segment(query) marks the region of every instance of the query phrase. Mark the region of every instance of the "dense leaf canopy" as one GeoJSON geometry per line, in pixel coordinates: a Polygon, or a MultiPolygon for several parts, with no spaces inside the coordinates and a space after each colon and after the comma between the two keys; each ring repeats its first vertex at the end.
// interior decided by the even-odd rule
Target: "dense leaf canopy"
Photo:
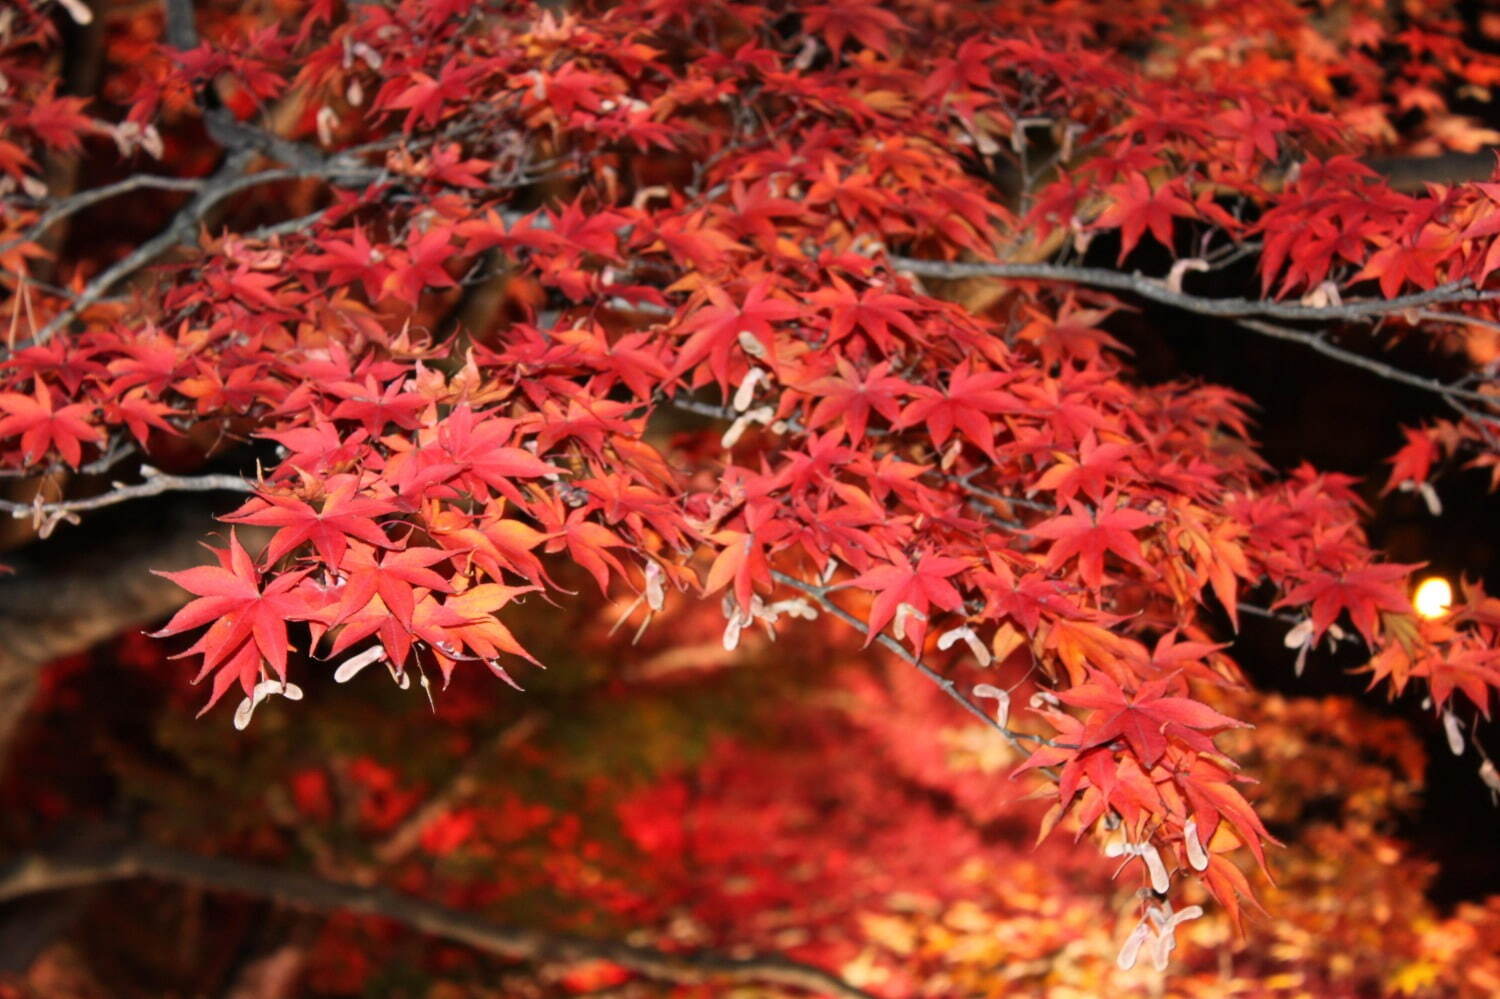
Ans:
{"type": "MultiPolygon", "coordinates": [[[[540,5],[463,0],[18,3],[0,9],[0,275],[9,330],[0,351],[0,471],[19,544],[61,545],[106,506],[190,492],[242,492],[198,564],[159,560],[176,612],[123,655],[158,674],[166,651],[192,663],[206,722],[163,721],[184,751],[248,739],[265,754],[238,794],[277,799],[276,831],[349,885],[389,884],[467,910],[520,911],[541,890],[594,900],[600,919],[553,919],[554,930],[634,924],[650,946],[786,949],[879,994],[995,994],[1031,975],[1074,990],[1146,980],[1199,942],[1179,983],[1245,995],[1372,989],[1493,994],[1500,915],[1477,904],[1439,924],[1391,826],[1422,774],[1410,733],[1344,700],[1289,702],[1266,693],[1264,677],[1353,666],[1444,731],[1477,804],[1500,786],[1483,744],[1500,668],[1500,603],[1474,578],[1435,612],[1413,608],[1414,565],[1372,543],[1370,503],[1419,499],[1441,516],[1440,475],[1481,490],[1500,482],[1500,178],[1402,184],[1384,160],[1472,152],[1497,141],[1478,104],[1500,80],[1500,23],[1439,0],[1221,0],[1217,3],[627,2],[540,5]],[[1283,343],[1430,402],[1373,490],[1337,471],[1272,465],[1257,448],[1250,397],[1183,372],[1149,379],[1136,367],[1128,331],[1156,322],[1233,342],[1283,343]],[[383,708],[395,755],[465,757],[539,711],[568,734],[516,762],[515,781],[421,806],[423,778],[340,742],[377,674],[427,695],[383,708]],[[644,784],[573,758],[631,742],[610,698],[647,743],[700,719],[651,685],[689,666],[727,728],[650,764],[644,784]],[[1388,954],[1355,972],[1334,953],[1371,923],[1319,924],[1336,881],[1315,857],[1374,865],[1357,894],[1389,927],[1388,954]],[[1304,819],[1312,745],[1347,782],[1337,816],[1308,826],[1304,819]],[[1285,637],[1267,661],[1248,662],[1235,638],[1252,621],[1285,637]],[[440,858],[483,844],[447,875],[407,866],[416,844],[440,858]],[[359,829],[378,845],[359,863],[331,857],[359,829]],[[609,834],[563,821],[572,811],[617,819],[609,834]]],[[[695,974],[631,951],[581,953],[535,942],[491,953],[573,964],[559,988],[578,992],[695,974]]],[[[811,969],[766,962],[759,981],[823,989],[811,969]]],[[[318,990],[360,989],[371,971],[320,969],[318,990]]],[[[144,853],[109,868],[170,874],[171,860],[144,853]]],[[[199,866],[183,879],[240,891],[233,874],[199,866]]],[[[261,860],[284,859],[246,828],[233,831],[261,860]]],[[[186,847],[216,841],[204,827],[167,837],[186,847]]]]}

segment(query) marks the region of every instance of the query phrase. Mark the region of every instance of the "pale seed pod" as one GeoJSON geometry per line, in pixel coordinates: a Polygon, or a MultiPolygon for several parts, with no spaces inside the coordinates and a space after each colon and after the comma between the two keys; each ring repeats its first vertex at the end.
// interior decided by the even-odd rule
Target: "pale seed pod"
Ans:
{"type": "Polygon", "coordinates": [[[1166,894],[1170,887],[1170,879],[1159,852],[1153,844],[1147,843],[1140,846],[1140,854],[1148,870],[1153,890],[1158,894],[1166,894]]]}
{"type": "Polygon", "coordinates": [[[755,391],[760,381],[765,377],[766,373],[763,369],[752,367],[738,388],[732,400],[732,406],[735,411],[742,413],[748,409],[754,400],[755,391]]]}
{"type": "Polygon", "coordinates": [[[326,147],[332,146],[335,140],[335,131],[338,119],[335,111],[330,107],[325,105],[316,114],[316,130],[320,143],[326,147]]]}
{"type": "Polygon", "coordinates": [[[927,620],[927,615],[908,603],[904,602],[897,605],[892,628],[897,639],[905,641],[906,637],[906,627],[909,617],[915,617],[923,620],[927,620]]]}
{"type": "Polygon", "coordinates": [[[1478,771],[1482,781],[1493,793],[1500,793],[1500,772],[1491,760],[1485,759],[1480,766],[1478,771]]]}
{"type": "Polygon", "coordinates": [[[1183,831],[1187,857],[1190,865],[1195,871],[1203,871],[1209,866],[1209,858],[1198,836],[1198,831],[1195,818],[1190,817],[1185,824],[1183,831]]]}
{"type": "Polygon", "coordinates": [[[737,340],[742,350],[748,355],[757,359],[763,359],[768,355],[765,345],[750,330],[741,330],[737,336],[737,340]]]}
{"type": "Polygon", "coordinates": [[[663,609],[665,596],[664,587],[664,572],[656,562],[647,562],[645,570],[645,595],[648,606],[654,613],[663,609]]]}
{"type": "Polygon", "coordinates": [[[93,12],[83,0],[58,0],[59,5],[63,7],[73,21],[79,25],[87,25],[93,22],[93,12]]]}
{"type": "Polygon", "coordinates": [[[386,651],[382,645],[376,645],[345,660],[339,665],[334,674],[334,682],[342,684],[348,682],[367,666],[386,657],[386,651]]]}
{"type": "Polygon", "coordinates": [[[1147,924],[1143,921],[1138,923],[1126,939],[1117,956],[1117,966],[1120,970],[1127,971],[1133,968],[1137,960],[1141,948],[1145,943],[1150,931],[1147,924]]]}
{"type": "Polygon", "coordinates": [[[1010,705],[1010,696],[1009,692],[1001,688],[988,684],[978,684],[972,689],[973,696],[983,698],[991,698],[997,700],[996,723],[1002,728],[1006,727],[1010,705]]]}
{"type": "Polygon", "coordinates": [[[1456,756],[1463,755],[1465,744],[1460,721],[1452,711],[1444,709],[1442,719],[1444,728],[1450,750],[1456,756]]]}

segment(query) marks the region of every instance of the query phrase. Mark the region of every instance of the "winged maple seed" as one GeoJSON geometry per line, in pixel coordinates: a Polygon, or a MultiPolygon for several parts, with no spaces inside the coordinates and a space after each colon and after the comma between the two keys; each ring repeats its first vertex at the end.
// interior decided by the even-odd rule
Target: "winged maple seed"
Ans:
{"type": "MultiPolygon", "coordinates": [[[[119,76],[92,101],[59,85],[60,35],[45,3],[0,8],[0,249],[9,327],[0,356],[0,471],[30,489],[0,507],[46,533],[102,505],[193,488],[248,492],[206,565],[164,574],[192,597],[156,635],[185,636],[212,706],[239,687],[238,723],[310,668],[347,681],[378,661],[403,688],[480,666],[518,689],[536,661],[510,624],[593,586],[644,634],[683,593],[720,600],[726,651],[807,621],[855,628],[1029,758],[1018,769],[1050,802],[1042,829],[1119,831],[1115,852],[1155,895],[1200,887],[1235,920],[1252,887],[1231,855],[1264,867],[1268,831],[1242,793],[1222,688],[1247,686],[1231,644],[1247,615],[1286,620],[1299,677],[1327,642],[1360,649],[1374,684],[1427,695],[1456,753],[1500,686],[1500,604],[1475,582],[1437,618],[1421,616],[1408,595],[1412,565],[1389,561],[1366,533],[1368,495],[1346,474],[1272,467],[1257,451],[1245,395],[1137,367],[1127,337],[1156,321],[1221,323],[1420,393],[1447,415],[1405,430],[1382,495],[1440,505],[1435,478],[1457,467],[1500,475],[1494,331],[1500,322],[1500,182],[1398,189],[1359,160],[1371,150],[1493,142],[1451,102],[1500,82],[1500,61],[1457,37],[1448,3],[1205,4],[1166,18],[1158,5],[1084,3],[1062,19],[1029,4],[778,3],[629,1],[561,14],[528,5],[431,0],[276,6],[280,16],[170,1],[164,41],[144,41],[155,16],[62,0],[61,13],[98,28],[119,76]],[[64,230],[103,217],[127,194],[163,226],[134,248],[64,230]],[[84,173],[124,179],[65,197],[47,186],[88,142],[112,162],[84,173]],[[1392,338],[1442,348],[1452,382],[1395,367],[1392,338]],[[182,158],[207,134],[216,167],[182,158]],[[190,474],[212,460],[233,475],[190,474]]],[[[1154,900],[1119,952],[1124,967],[1147,945],[1163,965],[1189,912],[1154,900]]]]}
{"type": "Polygon", "coordinates": [[[1122,970],[1129,970],[1134,967],[1141,949],[1150,939],[1154,967],[1160,972],[1169,966],[1171,952],[1176,948],[1176,928],[1183,923],[1201,917],[1204,909],[1194,904],[1174,913],[1169,902],[1147,905],[1146,913],[1128,935],[1117,957],[1117,966],[1122,970]]]}
{"type": "Polygon", "coordinates": [[[1011,700],[1009,691],[987,684],[978,684],[973,688],[972,693],[975,698],[993,699],[997,702],[996,711],[996,723],[1003,728],[1007,725],[1009,717],[1011,700]]]}
{"type": "Polygon", "coordinates": [[[293,701],[303,700],[303,692],[299,686],[281,681],[263,680],[254,687],[251,695],[242,700],[234,715],[234,725],[236,729],[243,730],[249,726],[256,707],[268,697],[274,694],[293,701]]]}

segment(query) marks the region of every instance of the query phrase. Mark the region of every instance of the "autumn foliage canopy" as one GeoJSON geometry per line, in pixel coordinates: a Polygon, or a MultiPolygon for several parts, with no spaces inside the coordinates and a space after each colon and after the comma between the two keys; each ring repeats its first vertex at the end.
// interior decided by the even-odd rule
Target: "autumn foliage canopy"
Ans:
{"type": "MultiPolygon", "coordinates": [[[[172,738],[211,758],[244,739],[282,744],[275,782],[292,829],[351,823],[384,836],[421,806],[420,780],[368,752],[338,765],[362,805],[338,820],[323,764],[307,734],[388,679],[411,692],[370,720],[447,759],[466,757],[541,687],[553,716],[630,713],[635,689],[687,669],[743,726],[635,785],[582,777],[573,801],[537,805],[519,777],[485,801],[423,812],[420,843],[433,858],[475,851],[464,874],[433,875],[401,844],[354,874],[477,912],[525,890],[571,890],[669,951],[740,943],[789,952],[875,994],[1085,994],[1153,979],[1195,995],[1495,994],[1500,905],[1437,914],[1391,817],[1412,803],[1424,766],[1410,725],[1368,713],[1389,698],[1443,734],[1479,805],[1500,783],[1484,749],[1500,671],[1500,603],[1472,576],[1432,612],[1411,603],[1420,568],[1371,543],[1372,503],[1422,502],[1440,517],[1442,475],[1484,491],[1500,482],[1500,179],[1398,185],[1381,157],[1436,157],[1500,142],[1479,102],[1500,84],[1500,24],[1440,0],[999,3],[670,0],[553,4],[436,0],[143,3],[19,0],[0,9],[0,484],[23,540],[47,551],[107,507],[183,493],[238,492],[193,567],[164,567],[181,609],[120,652],[209,713],[197,722],[172,693],[172,738]],[[1271,465],[1256,445],[1256,400],[1183,371],[1162,380],[1138,372],[1129,332],[1155,322],[1256,349],[1275,342],[1426,399],[1431,417],[1390,431],[1388,478],[1271,465]],[[1367,701],[1283,699],[1265,686],[1353,664],[1367,701]],[[584,655],[634,665],[607,681],[608,710],[562,676],[584,655]],[[1315,771],[1339,775],[1345,803],[1311,826],[1299,809],[1319,791],[1315,771]],[[79,38],[94,38],[102,71],[86,93],[68,73],[79,38]],[[562,820],[592,807],[615,816],[613,840],[562,820]],[[1274,652],[1248,662],[1236,636],[1274,628],[1274,652]],[[1348,918],[1317,916],[1346,888],[1348,918]],[[816,801],[817,830],[788,817],[816,801]]],[[[608,959],[550,982],[567,995],[613,986],[651,968],[608,959]]],[[[204,827],[174,842],[284,859],[261,833],[228,843],[204,827]]],[[[370,973],[317,966],[315,993],[357,991],[370,973]]],[[[538,749],[512,766],[547,774],[557,760],[538,749]]],[[[644,710],[637,728],[704,723],[644,710]]]]}

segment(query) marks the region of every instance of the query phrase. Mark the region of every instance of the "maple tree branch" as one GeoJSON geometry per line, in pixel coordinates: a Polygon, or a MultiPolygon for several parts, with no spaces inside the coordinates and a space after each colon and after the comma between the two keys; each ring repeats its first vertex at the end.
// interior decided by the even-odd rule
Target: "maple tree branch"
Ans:
{"type": "Polygon", "coordinates": [[[1253,319],[1236,319],[1236,325],[1251,331],[1275,338],[1302,344],[1321,354],[1395,382],[1438,394],[1450,399],[1461,399],[1487,404],[1500,402],[1499,398],[1449,385],[1434,379],[1423,377],[1358,353],[1336,346],[1320,334],[1253,319]]]}
{"type": "Polygon", "coordinates": [[[280,222],[264,225],[248,231],[242,234],[245,239],[257,241],[269,240],[274,237],[288,235],[302,231],[314,225],[324,217],[331,209],[323,208],[310,213],[280,222]]]}
{"type": "MultiPolygon", "coordinates": [[[[1030,536],[1028,525],[1002,516],[977,501],[1017,506],[1054,516],[1060,511],[1055,505],[1025,497],[1004,495],[977,485],[970,478],[930,469],[934,476],[955,486],[972,497],[971,504],[986,520],[1017,535],[1030,536]]],[[[924,673],[969,710],[1016,744],[1012,737],[1034,739],[1046,745],[1066,746],[1060,743],[1000,727],[989,715],[958,692],[951,681],[932,670],[892,639],[882,634],[876,640],[924,673]]],[[[801,590],[818,601],[822,607],[863,633],[868,633],[867,626],[826,598],[832,588],[815,586],[777,572],[772,573],[778,580],[801,590]]],[[[726,407],[698,400],[671,397],[665,401],[683,411],[718,419],[732,419],[744,415],[726,407]]],[[[1247,613],[1296,625],[1304,621],[1302,617],[1239,601],[1238,608],[1247,613]]],[[[795,420],[786,420],[787,429],[799,432],[805,431],[795,420]]],[[[1352,355],[1362,362],[1380,365],[1360,355],[1352,355]]],[[[1334,641],[1354,641],[1353,636],[1344,636],[1334,641]]],[[[1246,320],[1242,324],[1256,325],[1254,320],[1246,320]]],[[[1302,333],[1288,328],[1289,333],[1302,333]]],[[[1301,334],[1315,339],[1314,334],[1301,334]]],[[[1389,369],[1400,374],[1399,369],[1389,369]]]]}
{"type": "MultiPolygon", "coordinates": [[[[967,477],[953,475],[931,467],[926,471],[937,479],[954,485],[974,498],[1055,514],[1057,510],[1055,506],[1026,498],[1003,495],[976,485],[967,477]]],[[[673,396],[664,401],[682,411],[725,421],[733,421],[744,418],[746,414],[725,406],[703,401],[673,396]]],[[[992,523],[1018,535],[1025,536],[1029,534],[1027,524],[1001,516],[994,511],[980,507],[980,511],[992,523]]],[[[792,433],[807,433],[806,427],[793,418],[781,418],[776,421],[792,433]]],[[[866,435],[872,437],[884,437],[890,431],[877,427],[866,427],[866,435]]]]}
{"type": "Polygon", "coordinates": [[[1496,439],[1484,415],[1463,402],[1494,406],[1498,398],[1421,376],[1332,344],[1324,335],[1264,321],[1261,317],[1293,321],[1367,320],[1386,314],[1410,310],[1425,320],[1466,323],[1467,317],[1420,308],[1427,305],[1496,299],[1500,293],[1476,290],[1467,279],[1441,285],[1428,291],[1387,299],[1369,299],[1317,306],[1240,298],[1208,298],[1174,290],[1161,279],[1106,269],[1053,264],[942,262],[895,256],[889,258],[891,265],[915,275],[951,279],[983,276],[1068,282],[1129,292],[1150,300],[1198,314],[1231,319],[1244,329],[1305,346],[1330,358],[1402,384],[1440,395],[1458,413],[1472,421],[1492,444],[1496,439]]]}
{"type": "Polygon", "coordinates": [[[167,43],[180,51],[188,51],[197,47],[199,43],[193,0],[163,0],[165,20],[164,33],[167,43]]]}
{"type": "MultiPolygon", "coordinates": [[[[195,180],[197,194],[173,216],[161,231],[95,277],[61,312],[35,333],[26,346],[44,343],[118,283],[172,248],[186,241],[215,205],[231,195],[249,187],[280,180],[318,177],[332,182],[375,183],[386,176],[385,171],[362,163],[349,152],[328,156],[313,147],[285,139],[259,127],[238,121],[227,108],[206,107],[203,112],[204,124],[211,138],[229,153],[219,170],[206,180],[195,180]],[[257,154],[267,156],[284,164],[288,169],[249,173],[257,154]]],[[[165,32],[168,45],[186,52],[199,44],[192,0],[164,0],[165,32]]]]}
{"type": "Polygon", "coordinates": [[[1241,601],[1237,603],[1239,611],[1262,618],[1295,625],[1302,623],[1304,618],[1291,613],[1283,612],[1261,605],[1241,601]]]}
{"type": "Polygon", "coordinates": [[[204,856],[144,843],[133,843],[74,853],[37,853],[20,857],[0,868],[0,903],[37,893],[145,877],[221,892],[264,899],[296,909],[321,912],[335,910],[388,919],[415,931],[469,946],[480,952],[511,960],[568,963],[607,961],[652,979],[691,985],[716,980],[782,985],[849,999],[875,999],[869,993],[824,970],[775,955],[736,957],[705,951],[678,954],[639,945],[503,926],[476,915],[382,888],[359,887],[236,860],[204,856]]]}
{"type": "Polygon", "coordinates": [[[1479,291],[1466,279],[1448,283],[1423,292],[1386,299],[1363,299],[1319,306],[1241,298],[1210,298],[1173,290],[1163,279],[1101,268],[1042,263],[990,263],[938,261],[889,256],[891,267],[922,277],[949,279],[987,277],[1072,283],[1134,293],[1146,299],[1199,314],[1233,319],[1258,316],[1291,321],[1358,320],[1432,304],[1500,299],[1500,292],[1479,291]]]}
{"type": "Polygon", "coordinates": [[[107,293],[115,284],[149,264],[164,253],[187,240],[211,209],[226,198],[244,189],[281,180],[319,178],[335,182],[375,183],[385,176],[384,170],[335,158],[313,167],[298,167],[247,173],[247,168],[258,152],[246,149],[233,152],[219,171],[205,182],[194,197],[178,211],[162,230],[95,277],[71,302],[21,347],[45,343],[60,329],[107,293]]]}
{"type": "MultiPolygon", "coordinates": [[[[915,668],[973,715],[1004,737],[1011,746],[1021,752],[1028,752],[1020,744],[1020,740],[1028,740],[1045,746],[1059,746],[1063,745],[1048,738],[1011,729],[999,723],[991,714],[964,695],[953,680],[934,670],[892,637],[882,633],[873,636],[875,641],[915,668]]],[[[868,626],[829,598],[833,587],[811,584],[774,569],[771,576],[778,582],[798,590],[810,597],[823,609],[863,634],[869,634],[868,626]]]]}
{"type": "Polygon", "coordinates": [[[1463,326],[1468,325],[1477,326],[1500,331],[1500,322],[1476,316],[1446,313],[1428,310],[1418,310],[1415,314],[1417,318],[1463,326]]]}
{"type": "MultiPolygon", "coordinates": [[[[77,298],[77,293],[69,289],[22,272],[2,272],[0,276],[0,282],[4,282],[13,294],[25,294],[27,290],[32,289],[57,298],[71,300],[77,298]]],[[[125,301],[123,296],[117,297],[106,296],[96,301],[100,303],[116,303],[125,301]]],[[[4,248],[0,248],[0,252],[4,252],[4,248]]]]}
{"type": "MultiPolygon", "coordinates": [[[[1236,605],[1240,612],[1271,621],[1275,621],[1295,626],[1303,624],[1308,620],[1308,614],[1300,615],[1289,612],[1279,611],[1269,607],[1244,601],[1238,601],[1236,605]]],[[[1359,637],[1353,634],[1336,634],[1331,630],[1326,632],[1323,641],[1335,646],[1344,643],[1356,644],[1360,642],[1359,637]]]]}
{"type": "Polygon", "coordinates": [[[57,471],[66,472],[75,471],[81,475],[99,475],[137,452],[134,440],[116,437],[110,441],[109,445],[99,457],[80,466],[75,470],[56,462],[46,467],[40,468],[33,466],[0,469],[0,479],[36,478],[57,471]]]}
{"type": "Polygon", "coordinates": [[[1372,373],[1382,378],[1440,395],[1450,407],[1472,423],[1492,446],[1497,445],[1497,438],[1490,425],[1497,422],[1493,415],[1483,413],[1467,405],[1465,401],[1493,407],[1500,404],[1500,397],[1472,391],[1413,374],[1385,363],[1336,346],[1320,335],[1253,319],[1236,319],[1237,325],[1261,334],[1302,344],[1328,357],[1372,373]]]}
{"type": "Polygon", "coordinates": [[[239,121],[228,109],[212,108],[204,111],[203,118],[208,134],[224,149],[237,152],[254,151],[288,166],[304,170],[320,170],[340,159],[343,154],[328,156],[312,146],[285,139],[267,130],[239,121]]]}
{"type": "MultiPolygon", "coordinates": [[[[203,539],[218,526],[213,516],[219,506],[200,493],[166,493],[152,503],[152,516],[123,518],[111,529],[73,539],[75,546],[62,558],[47,545],[5,553],[4,560],[15,571],[0,577],[0,770],[20,718],[27,707],[44,663],[78,652],[127,630],[152,623],[185,604],[191,597],[180,586],[148,570],[181,571],[203,563],[203,539]]],[[[265,543],[272,531],[248,524],[238,530],[242,541],[253,546],[265,543]]]]}
{"type": "Polygon", "coordinates": [[[1492,407],[1500,405],[1500,397],[1472,391],[1413,374],[1404,370],[1334,345],[1320,335],[1252,319],[1236,320],[1237,325],[1268,336],[1300,343],[1316,351],[1341,362],[1370,372],[1382,378],[1440,395],[1450,407],[1472,423],[1492,447],[1497,444],[1496,434],[1490,425],[1497,422],[1494,416],[1465,405],[1465,401],[1492,407]]]}
{"type": "Polygon", "coordinates": [[[58,201],[48,208],[25,233],[0,245],[0,253],[25,243],[36,241],[58,222],[97,203],[144,188],[177,191],[196,191],[204,187],[205,179],[173,177],[151,174],[136,174],[116,182],[87,190],[58,201]]]}
{"type": "Polygon", "coordinates": [[[130,485],[117,484],[111,491],[90,497],[44,503],[38,502],[28,503],[0,500],[0,512],[7,512],[18,518],[29,516],[37,518],[40,524],[39,536],[46,539],[59,522],[66,520],[76,522],[77,513],[171,492],[195,492],[218,491],[251,492],[255,486],[240,476],[225,474],[213,474],[186,477],[165,474],[154,470],[145,471],[146,481],[130,485]]]}

